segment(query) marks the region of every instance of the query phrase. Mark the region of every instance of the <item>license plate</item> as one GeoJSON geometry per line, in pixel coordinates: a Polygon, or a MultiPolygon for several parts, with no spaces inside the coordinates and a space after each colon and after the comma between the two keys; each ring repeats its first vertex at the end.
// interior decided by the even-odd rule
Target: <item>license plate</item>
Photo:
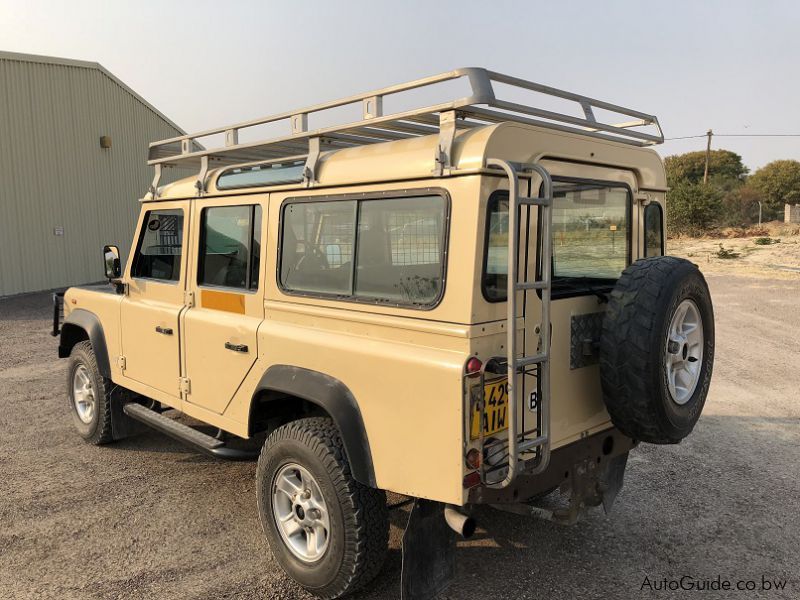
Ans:
{"type": "MultiPolygon", "coordinates": [[[[484,402],[485,408],[483,418],[483,433],[485,437],[507,429],[508,425],[507,419],[508,403],[508,381],[506,377],[484,384],[484,402]]],[[[471,428],[471,439],[476,439],[480,437],[481,417],[480,405],[476,402],[473,410],[471,428]]]]}

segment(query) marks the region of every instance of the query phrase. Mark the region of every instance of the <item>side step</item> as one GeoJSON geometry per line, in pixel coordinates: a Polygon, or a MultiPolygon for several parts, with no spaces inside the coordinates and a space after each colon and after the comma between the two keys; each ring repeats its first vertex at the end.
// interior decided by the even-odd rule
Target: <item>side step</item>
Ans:
{"type": "Polygon", "coordinates": [[[226,447],[225,442],[181,423],[139,404],[131,402],[124,405],[123,410],[126,415],[151,427],[195,449],[215,457],[223,459],[241,461],[252,460],[258,458],[258,452],[226,447]]]}

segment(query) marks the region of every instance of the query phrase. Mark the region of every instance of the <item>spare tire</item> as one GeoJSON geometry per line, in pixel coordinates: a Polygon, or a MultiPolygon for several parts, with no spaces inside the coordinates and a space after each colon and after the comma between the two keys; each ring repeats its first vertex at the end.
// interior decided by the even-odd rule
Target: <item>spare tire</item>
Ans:
{"type": "Polygon", "coordinates": [[[693,263],[676,257],[652,257],[634,262],[623,272],[610,296],[607,311],[604,317],[600,347],[600,364],[602,387],[605,404],[615,426],[626,435],[634,439],[659,444],[678,443],[691,432],[701,413],[707,396],[712,373],[714,353],[714,315],[709,291],[704,277],[693,263]]]}

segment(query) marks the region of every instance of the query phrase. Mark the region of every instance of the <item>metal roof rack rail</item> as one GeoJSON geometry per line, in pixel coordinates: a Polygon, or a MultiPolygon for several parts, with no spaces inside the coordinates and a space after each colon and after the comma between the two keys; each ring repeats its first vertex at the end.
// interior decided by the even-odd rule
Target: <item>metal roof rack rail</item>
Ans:
{"type": "Polygon", "coordinates": [[[663,132],[655,116],[585,96],[480,68],[464,68],[301,109],[150,143],[148,162],[156,171],[151,192],[156,195],[162,166],[183,165],[199,168],[197,187],[202,194],[209,167],[277,162],[305,157],[304,182],[310,186],[316,181],[316,170],[320,154],[327,151],[429,135],[440,136],[432,171],[437,175],[447,174],[452,167],[451,152],[456,130],[504,122],[518,122],[639,146],[663,143],[663,132]],[[471,89],[467,96],[403,111],[384,113],[383,106],[386,98],[421,88],[425,88],[456,80],[466,81],[471,89]],[[531,105],[500,99],[496,93],[497,84],[562,100],[580,117],[531,105]],[[361,104],[362,119],[356,121],[309,130],[309,117],[337,109],[361,104]],[[285,134],[254,141],[239,142],[240,133],[256,133],[254,128],[282,121],[288,126],[285,134]],[[197,140],[216,135],[224,136],[224,146],[205,148],[197,140]],[[610,123],[595,116],[596,110],[625,118],[624,122],[610,123]]]}

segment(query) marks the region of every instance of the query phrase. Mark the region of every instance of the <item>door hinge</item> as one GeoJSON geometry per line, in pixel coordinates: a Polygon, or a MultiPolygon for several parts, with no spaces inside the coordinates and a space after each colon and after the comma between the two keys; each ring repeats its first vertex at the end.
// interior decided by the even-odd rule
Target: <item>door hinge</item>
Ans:
{"type": "Polygon", "coordinates": [[[191,393],[190,379],[185,377],[179,377],[179,390],[181,394],[187,395],[191,393]]]}
{"type": "Polygon", "coordinates": [[[122,356],[118,356],[117,361],[118,368],[124,371],[126,368],[126,357],[122,356]]]}
{"type": "Polygon", "coordinates": [[[184,297],[184,303],[186,307],[191,308],[195,306],[195,293],[192,291],[186,291],[184,297]]]}

